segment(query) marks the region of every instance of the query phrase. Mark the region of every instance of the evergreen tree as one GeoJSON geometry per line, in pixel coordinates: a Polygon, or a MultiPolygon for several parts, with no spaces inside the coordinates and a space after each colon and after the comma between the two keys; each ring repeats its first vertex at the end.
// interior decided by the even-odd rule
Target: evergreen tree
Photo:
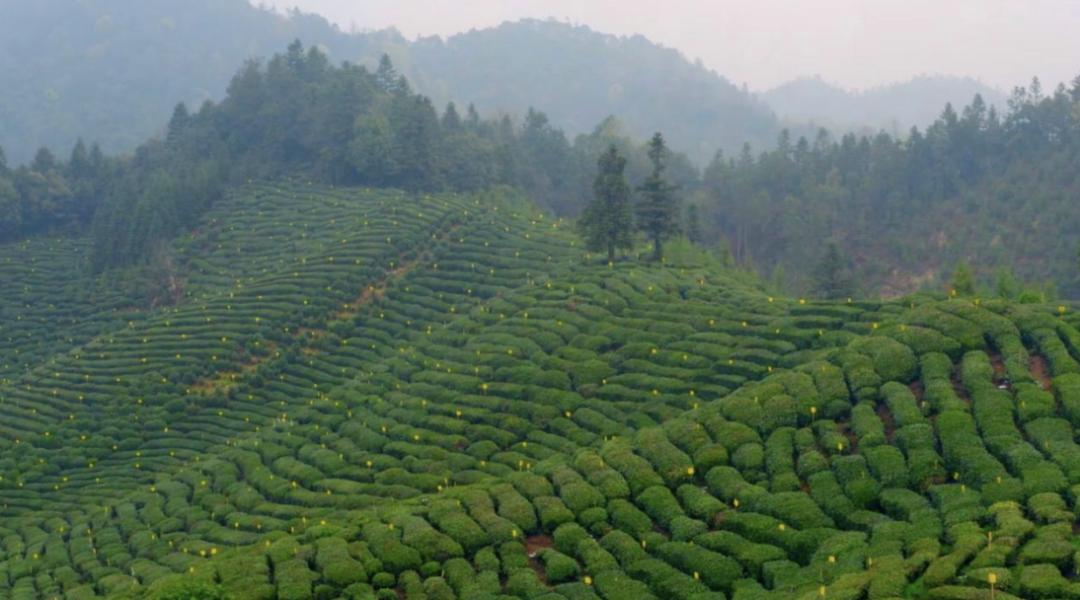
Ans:
{"type": "Polygon", "coordinates": [[[73,149],[67,165],[67,172],[70,177],[77,179],[82,179],[92,175],[92,166],[90,163],[89,155],[84,142],[80,137],[73,149]]]}
{"type": "Polygon", "coordinates": [[[958,264],[953,273],[951,284],[951,294],[961,296],[974,296],[976,293],[976,283],[970,267],[965,261],[958,264]]]}
{"type": "Polygon", "coordinates": [[[624,174],[627,160],[621,156],[613,144],[598,160],[598,173],[593,185],[594,199],[586,206],[578,223],[579,230],[589,251],[606,251],[609,261],[614,261],[616,250],[632,248],[633,242],[632,212],[630,202],[631,191],[624,174]]]}
{"type": "Polygon", "coordinates": [[[653,259],[659,261],[663,256],[663,242],[678,232],[679,203],[675,193],[677,188],[667,181],[664,175],[669,152],[661,133],[657,132],[650,141],[648,147],[648,155],[652,165],[652,172],[638,189],[640,196],[637,207],[638,226],[653,244],[653,259]]]}
{"type": "Polygon", "coordinates": [[[689,241],[695,244],[701,244],[704,240],[700,220],[700,212],[697,204],[690,204],[687,209],[686,218],[686,234],[689,241]]]}
{"type": "Polygon", "coordinates": [[[475,104],[470,103],[467,110],[467,114],[466,121],[471,129],[476,129],[480,124],[480,118],[479,114],[474,105],[475,104]]]}
{"type": "Polygon", "coordinates": [[[179,136],[190,121],[190,114],[185,103],[181,102],[176,105],[167,128],[167,140],[173,141],[179,136]]]}
{"type": "Polygon", "coordinates": [[[17,234],[22,224],[22,209],[20,195],[13,183],[5,176],[4,172],[0,170],[0,238],[17,234]]]}
{"type": "Polygon", "coordinates": [[[836,242],[829,242],[825,252],[814,272],[813,281],[813,290],[816,296],[823,299],[837,300],[851,297],[854,293],[854,284],[848,262],[836,242]]]}
{"type": "Polygon", "coordinates": [[[453,102],[449,102],[446,107],[441,122],[443,129],[448,132],[456,132],[461,129],[462,125],[461,119],[453,102]]]}
{"type": "Polygon", "coordinates": [[[47,147],[42,147],[37,152],[31,166],[32,170],[38,173],[47,173],[53,171],[57,165],[56,159],[52,152],[47,147]]]}
{"type": "Polygon", "coordinates": [[[995,286],[998,297],[1009,300],[1015,299],[1021,293],[1021,287],[1011,269],[1007,267],[1002,267],[997,270],[995,286]]]}
{"type": "Polygon", "coordinates": [[[375,76],[378,87],[384,92],[391,93],[395,93],[399,80],[399,76],[389,56],[384,53],[381,57],[375,76]]]}

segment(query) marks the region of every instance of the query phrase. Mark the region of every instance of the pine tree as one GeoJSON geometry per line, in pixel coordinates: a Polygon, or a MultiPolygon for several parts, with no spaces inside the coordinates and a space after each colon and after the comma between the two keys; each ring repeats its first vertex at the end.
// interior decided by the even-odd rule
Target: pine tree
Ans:
{"type": "Polygon", "coordinates": [[[47,147],[41,147],[37,152],[31,165],[31,169],[36,172],[44,174],[53,171],[57,166],[57,162],[52,152],[47,147]]]}
{"type": "Polygon", "coordinates": [[[386,93],[395,93],[399,80],[399,76],[388,54],[384,53],[381,57],[375,76],[377,86],[386,93]]]}
{"type": "Polygon", "coordinates": [[[969,265],[964,262],[960,262],[957,266],[953,273],[951,285],[951,295],[966,296],[974,296],[976,293],[976,283],[969,265]]]}
{"type": "Polygon", "coordinates": [[[834,242],[829,242],[825,252],[814,273],[813,282],[813,289],[816,296],[823,299],[837,300],[851,297],[855,291],[848,263],[838,245],[834,242]]]}
{"type": "Polygon", "coordinates": [[[92,172],[89,160],[89,155],[83,140],[79,138],[71,153],[67,166],[67,175],[72,178],[79,179],[85,178],[90,176],[92,172]]]}
{"type": "Polygon", "coordinates": [[[651,139],[648,146],[648,155],[653,167],[652,173],[638,189],[640,196],[637,206],[638,227],[643,231],[654,246],[653,259],[659,261],[663,256],[663,242],[678,232],[679,203],[675,193],[677,188],[665,179],[664,172],[669,152],[664,141],[662,134],[658,132],[651,139]]]}
{"type": "Polygon", "coordinates": [[[686,234],[689,241],[695,244],[701,244],[704,240],[700,222],[700,212],[697,204],[692,204],[688,206],[686,214],[686,234]]]}
{"type": "Polygon", "coordinates": [[[462,122],[454,103],[450,102],[446,107],[445,111],[442,117],[441,124],[444,130],[448,132],[456,132],[462,128],[462,122]]]}
{"type": "Polygon", "coordinates": [[[167,128],[167,141],[174,142],[178,138],[189,123],[191,118],[188,108],[184,102],[180,102],[176,106],[167,128]]]}
{"type": "Polygon", "coordinates": [[[1021,287],[1010,267],[1004,266],[999,268],[996,274],[996,279],[995,286],[998,297],[1009,300],[1015,299],[1021,293],[1021,287]]]}
{"type": "Polygon", "coordinates": [[[631,191],[624,175],[627,160],[621,156],[613,144],[598,160],[598,173],[593,185],[594,199],[586,206],[578,223],[578,227],[588,249],[592,251],[606,251],[609,261],[614,261],[617,249],[630,249],[633,244],[633,227],[630,200],[631,191]]]}

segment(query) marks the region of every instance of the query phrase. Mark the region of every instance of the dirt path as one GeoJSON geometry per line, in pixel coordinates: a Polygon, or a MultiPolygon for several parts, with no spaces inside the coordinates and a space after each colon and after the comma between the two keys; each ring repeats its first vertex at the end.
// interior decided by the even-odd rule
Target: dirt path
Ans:
{"type": "Polygon", "coordinates": [[[891,445],[894,440],[896,429],[895,419],[884,402],[880,402],[877,407],[877,414],[883,423],[887,443],[891,445]]]}
{"type": "Polygon", "coordinates": [[[1011,382],[1008,381],[1007,372],[1003,357],[1000,353],[995,352],[989,355],[989,357],[994,374],[994,384],[1000,388],[1011,390],[1012,388],[1011,382]]]}
{"type": "Polygon", "coordinates": [[[848,440],[848,448],[852,454],[858,453],[858,439],[851,427],[849,421],[837,422],[837,431],[848,440]]]}
{"type": "Polygon", "coordinates": [[[544,566],[539,557],[539,553],[543,550],[553,547],[553,540],[549,535],[543,534],[528,537],[525,540],[526,552],[530,566],[536,573],[541,582],[547,587],[549,584],[544,566]]]}
{"type": "Polygon", "coordinates": [[[1052,391],[1052,381],[1049,366],[1047,360],[1041,355],[1031,354],[1029,362],[1029,369],[1033,377],[1043,390],[1048,391],[1052,391]]]}
{"type": "Polygon", "coordinates": [[[220,371],[212,376],[201,379],[189,386],[189,390],[194,393],[205,394],[211,394],[217,391],[226,391],[235,386],[241,378],[253,372],[263,363],[274,357],[278,346],[272,342],[264,342],[267,348],[261,356],[253,357],[242,365],[236,370],[220,371]]]}
{"type": "Polygon", "coordinates": [[[382,278],[368,285],[357,299],[347,305],[340,311],[333,315],[333,320],[349,320],[356,316],[363,307],[384,297],[390,283],[404,277],[414,270],[425,261],[425,256],[403,263],[388,273],[382,278]]]}
{"type": "Polygon", "coordinates": [[[960,364],[954,366],[950,379],[955,393],[966,405],[970,408],[972,402],[969,393],[962,383],[960,376],[960,364]]]}
{"type": "Polygon", "coordinates": [[[925,388],[922,382],[917,380],[908,385],[909,389],[915,397],[917,405],[921,410],[925,403],[925,388]]]}

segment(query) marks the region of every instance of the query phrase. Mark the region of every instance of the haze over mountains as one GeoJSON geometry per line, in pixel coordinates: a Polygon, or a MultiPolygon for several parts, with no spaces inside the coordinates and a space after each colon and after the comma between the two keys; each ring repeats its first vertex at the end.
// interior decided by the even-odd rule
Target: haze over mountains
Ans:
{"type": "Polygon", "coordinates": [[[984,284],[1010,268],[1021,281],[1054,284],[1070,296],[1080,292],[1075,265],[1076,238],[1072,203],[1077,84],[1052,91],[1029,85],[1008,98],[968,78],[928,77],[854,94],[814,78],[795,81],[760,95],[734,85],[720,74],[641,37],[619,37],[560,22],[528,20],[441,38],[406,39],[394,30],[346,34],[319,16],[275,13],[239,0],[157,0],[130,5],[119,0],[49,1],[15,5],[0,27],[8,52],[0,53],[0,145],[13,165],[28,164],[41,143],[54,149],[22,170],[0,171],[0,207],[0,235],[13,236],[98,221],[98,238],[129,239],[138,229],[121,225],[135,205],[164,217],[134,220],[159,233],[183,230],[172,208],[207,205],[242,174],[222,167],[235,161],[240,136],[271,158],[239,161],[258,174],[299,169],[336,184],[473,191],[494,183],[515,185],[556,215],[574,217],[591,197],[596,160],[612,142],[628,157],[627,178],[636,187],[648,172],[642,141],[661,130],[675,153],[669,173],[686,203],[695,205],[702,242],[774,281],[778,289],[805,293],[826,241],[834,240],[849,258],[865,293],[891,295],[944,287],[957,263],[970,261],[984,284]],[[372,120],[351,121],[357,105],[346,88],[310,86],[322,96],[268,99],[264,124],[239,136],[202,103],[229,104],[227,90],[260,93],[241,77],[244,60],[280,53],[295,38],[320,51],[327,65],[351,61],[374,72],[385,52],[413,91],[428,97],[413,105],[370,106],[372,120]],[[215,139],[167,143],[168,127],[196,118],[215,139]],[[139,173],[122,182],[89,144],[98,142],[122,172],[139,173]],[[364,158],[396,145],[395,169],[364,158]],[[941,231],[941,222],[987,224],[941,231]],[[152,185],[151,172],[179,186],[152,185]],[[122,158],[156,137],[135,160],[122,158]],[[196,177],[180,170],[207,161],[196,177]],[[74,154],[69,149],[80,136],[88,143],[74,154]],[[470,135],[458,135],[460,120],[469,122],[470,135]],[[185,101],[187,113],[172,115],[178,101],[185,101]],[[113,205],[107,220],[93,208],[113,205]],[[197,181],[206,194],[184,191],[197,181]]]}
{"type": "Polygon", "coordinates": [[[954,108],[967,105],[978,93],[988,105],[996,107],[999,112],[1006,107],[1006,96],[1000,91],[969,77],[929,76],[918,76],[909,81],[896,83],[863,91],[850,91],[816,76],[794,80],[762,93],[759,97],[784,119],[798,123],[811,123],[832,129],[884,129],[890,132],[905,133],[913,126],[924,127],[939,117],[945,104],[951,103],[954,108]]]}
{"type": "Polygon", "coordinates": [[[801,80],[755,96],[705,67],[639,36],[625,38],[553,21],[523,21],[449,37],[408,40],[394,30],[347,34],[318,16],[291,12],[287,17],[254,7],[244,0],[206,0],[123,3],[112,0],[88,0],[74,4],[60,0],[13,4],[0,24],[6,51],[0,54],[0,99],[6,108],[0,116],[0,143],[14,164],[26,163],[40,145],[65,154],[79,137],[100,143],[106,152],[129,152],[145,138],[160,132],[177,100],[195,108],[205,100],[219,100],[238,65],[248,58],[266,58],[296,38],[324,49],[335,63],[345,60],[373,67],[385,51],[417,89],[441,105],[452,100],[463,106],[473,102],[483,114],[523,114],[530,106],[546,112],[554,124],[572,134],[590,132],[605,116],[616,115],[630,134],[643,138],[660,129],[666,132],[673,146],[703,165],[717,149],[735,153],[745,141],[760,149],[773,145],[782,126],[809,133],[808,122],[849,128],[924,125],[936,118],[944,102],[967,103],[976,91],[995,104],[1001,96],[966,79],[921,79],[856,95],[846,94],[819,81],[801,80]]]}
{"type": "MultiPolygon", "coordinates": [[[[925,79],[857,95],[809,79],[773,91],[776,112],[759,97],[667,48],[552,21],[520,21],[444,39],[407,40],[393,31],[346,35],[317,17],[274,15],[236,0],[45,0],[12,8],[0,29],[0,126],[18,165],[0,155],[0,600],[1080,600],[1080,78],[1045,91],[1037,79],[1002,98],[968,80],[925,79]],[[908,132],[901,121],[933,120],[908,132]]],[[[922,39],[953,46],[982,30],[941,20],[949,35],[920,32],[922,39]]],[[[750,0],[723,4],[790,20],[790,11],[750,0]]],[[[483,0],[444,0],[458,16],[477,15],[483,0]]],[[[685,22],[672,2],[650,8],[669,25],[685,22]]],[[[839,0],[811,13],[845,24],[839,0]]],[[[630,14],[648,0],[611,0],[630,14]]],[[[1042,70],[1051,60],[1017,63],[1042,70]]]]}

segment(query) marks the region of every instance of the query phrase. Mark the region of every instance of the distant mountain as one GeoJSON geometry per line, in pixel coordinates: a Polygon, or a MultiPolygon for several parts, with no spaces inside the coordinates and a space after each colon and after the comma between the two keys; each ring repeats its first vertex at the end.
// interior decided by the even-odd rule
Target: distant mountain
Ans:
{"type": "Polygon", "coordinates": [[[723,77],[673,50],[654,43],[641,36],[619,37],[555,21],[525,20],[483,30],[475,30],[443,39],[437,37],[422,39],[408,47],[408,63],[422,90],[438,98],[474,102],[482,112],[519,112],[530,104],[547,113],[554,123],[572,133],[586,133],[608,115],[617,115],[633,136],[645,137],[661,129],[674,147],[704,163],[719,147],[731,152],[748,141],[757,146],[774,144],[779,125],[770,108],[723,77]]]}
{"type": "Polygon", "coordinates": [[[221,99],[231,76],[246,59],[269,56],[295,39],[321,47],[335,63],[347,60],[373,68],[384,51],[420,92],[430,95],[439,105],[454,99],[461,105],[473,103],[484,113],[524,114],[530,106],[547,113],[553,123],[573,134],[590,132],[605,116],[617,115],[632,135],[643,137],[662,129],[674,146],[704,163],[718,147],[733,150],[746,141],[772,145],[779,122],[766,105],[712,71],[642,37],[617,37],[553,21],[523,21],[445,38],[425,38],[412,43],[393,30],[349,34],[317,16],[292,12],[285,16],[256,7],[245,0],[44,0],[7,3],[0,24],[0,143],[13,164],[26,163],[42,144],[65,156],[79,137],[99,142],[107,153],[130,151],[149,136],[162,131],[177,101],[185,101],[194,109],[204,101],[221,99]]]}
{"type": "Polygon", "coordinates": [[[288,18],[253,6],[245,0],[36,0],[32,2],[5,2],[0,22],[0,143],[14,164],[26,162],[42,144],[65,156],[79,136],[100,143],[107,153],[129,151],[151,135],[163,130],[176,103],[183,100],[196,109],[204,100],[221,98],[230,79],[245,59],[271,55],[296,38],[316,41],[337,58],[364,53],[368,44],[376,43],[380,36],[349,37],[318,16],[294,14],[288,18]]]}
{"type": "Polygon", "coordinates": [[[904,132],[914,126],[924,128],[940,116],[943,106],[949,102],[955,107],[965,106],[979,93],[988,105],[996,106],[999,111],[1005,108],[1006,95],[974,79],[966,77],[920,76],[909,81],[887,85],[860,92],[847,91],[818,77],[797,79],[761,94],[760,98],[771,106],[782,119],[795,122],[812,122],[817,125],[839,129],[882,128],[888,131],[904,132]]]}

